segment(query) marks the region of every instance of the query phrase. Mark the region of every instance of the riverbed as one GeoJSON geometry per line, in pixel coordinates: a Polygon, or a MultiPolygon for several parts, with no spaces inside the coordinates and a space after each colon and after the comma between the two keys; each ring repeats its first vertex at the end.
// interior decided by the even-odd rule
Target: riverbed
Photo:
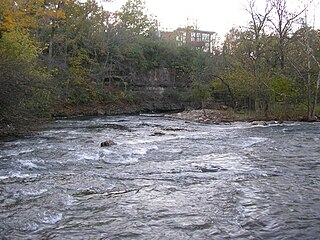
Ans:
{"type": "Polygon", "coordinates": [[[198,123],[169,119],[156,115],[142,115],[138,116],[121,116],[66,120],[59,120],[52,123],[48,129],[35,135],[0,144],[0,239],[305,239],[320,239],[320,123],[285,122],[280,124],[258,125],[247,123],[236,123],[220,125],[198,123]],[[108,147],[100,147],[100,142],[111,140],[116,144],[108,147]]]}

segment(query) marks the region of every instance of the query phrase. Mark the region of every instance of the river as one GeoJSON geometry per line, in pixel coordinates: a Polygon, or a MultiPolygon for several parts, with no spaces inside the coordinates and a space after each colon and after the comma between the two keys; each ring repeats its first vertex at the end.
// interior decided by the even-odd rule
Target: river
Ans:
{"type": "Polygon", "coordinates": [[[50,129],[31,136],[0,144],[0,239],[305,239],[320,239],[320,123],[295,123],[291,122],[266,126],[253,125],[249,123],[235,123],[228,125],[215,125],[195,123],[169,119],[155,115],[121,116],[71,120],[59,120],[52,123],[50,129]],[[116,144],[109,147],[100,147],[100,143],[109,139],[113,140],[116,144]]]}

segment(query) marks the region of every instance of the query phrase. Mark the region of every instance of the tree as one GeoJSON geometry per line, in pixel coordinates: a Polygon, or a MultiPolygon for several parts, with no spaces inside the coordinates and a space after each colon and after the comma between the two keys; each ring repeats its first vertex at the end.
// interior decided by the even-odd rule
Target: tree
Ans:
{"type": "Polygon", "coordinates": [[[265,32],[266,25],[270,14],[271,14],[272,8],[268,3],[265,4],[264,13],[259,13],[255,7],[256,1],[254,0],[250,0],[249,4],[249,8],[247,10],[250,15],[251,19],[250,28],[249,28],[252,33],[253,51],[250,52],[250,58],[253,64],[253,73],[256,81],[255,106],[255,110],[258,112],[262,112],[267,115],[268,107],[268,97],[266,93],[264,80],[263,77],[264,73],[263,65],[264,67],[263,61],[262,52],[264,44],[265,32]]]}
{"type": "Polygon", "coordinates": [[[190,75],[191,75],[192,87],[192,93],[194,100],[199,101],[200,99],[201,103],[201,106],[203,110],[205,115],[206,115],[205,110],[206,102],[212,97],[211,84],[212,86],[213,76],[213,72],[212,74],[213,66],[213,59],[211,55],[207,53],[202,52],[202,50],[194,50],[195,52],[195,56],[192,62],[192,71],[190,75]]]}
{"type": "Polygon", "coordinates": [[[293,72],[298,76],[301,95],[303,96],[302,101],[306,102],[307,108],[307,120],[314,120],[316,117],[316,110],[319,91],[319,79],[320,65],[318,60],[320,56],[320,43],[319,32],[310,27],[305,23],[301,28],[294,33],[294,38],[292,43],[289,61],[293,68],[293,72]]]}
{"type": "Polygon", "coordinates": [[[18,121],[22,118],[26,119],[44,114],[44,110],[48,109],[48,97],[50,94],[45,87],[48,76],[38,64],[38,56],[42,49],[40,44],[34,38],[33,32],[37,26],[38,17],[40,13],[38,6],[41,5],[41,1],[32,0],[28,1],[18,0],[14,1],[5,0],[0,3],[0,14],[2,18],[0,25],[1,32],[0,45],[0,73],[1,77],[0,106],[0,120],[6,122],[10,123],[18,121]],[[38,97],[42,97],[41,101],[38,97]]]}
{"type": "Polygon", "coordinates": [[[289,35],[292,29],[294,23],[296,23],[299,17],[305,10],[305,9],[295,12],[289,12],[287,5],[287,0],[270,0],[271,5],[275,12],[275,15],[268,18],[269,20],[272,24],[276,33],[278,41],[278,51],[277,58],[279,62],[280,68],[283,70],[285,66],[285,53],[286,47],[288,43],[289,37],[289,35]]]}
{"type": "Polygon", "coordinates": [[[148,36],[152,36],[154,33],[157,27],[156,22],[152,17],[147,15],[146,12],[145,4],[143,0],[128,0],[118,13],[118,15],[121,21],[122,27],[127,29],[131,31],[133,33],[139,35],[148,36]]]}
{"type": "Polygon", "coordinates": [[[29,36],[17,29],[9,32],[4,32],[0,41],[0,82],[1,86],[0,95],[0,124],[3,123],[9,124],[18,122],[22,119],[27,119],[32,116],[41,115],[45,109],[43,107],[48,104],[47,99],[42,99],[42,102],[37,102],[36,96],[34,95],[36,92],[40,93],[44,93],[44,80],[47,74],[43,74],[42,69],[37,66],[37,55],[38,51],[37,47],[29,37],[29,36]],[[35,108],[38,108],[36,113],[34,112],[35,108]]]}

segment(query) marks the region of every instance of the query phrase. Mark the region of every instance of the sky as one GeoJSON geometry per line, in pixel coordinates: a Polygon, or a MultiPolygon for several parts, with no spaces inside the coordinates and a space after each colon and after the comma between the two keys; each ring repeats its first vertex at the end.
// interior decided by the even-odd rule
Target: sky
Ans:
{"type": "MultiPolygon", "coordinates": [[[[213,31],[217,33],[220,38],[224,38],[225,34],[234,26],[236,27],[241,26],[246,26],[250,19],[249,13],[245,10],[248,5],[248,0],[145,0],[147,10],[149,14],[155,15],[160,24],[160,30],[172,31],[179,27],[184,27],[188,25],[197,26],[199,29],[207,31],[213,31]]],[[[127,1],[125,0],[115,0],[111,3],[107,3],[102,1],[105,9],[111,11],[119,10],[122,5],[127,1]]],[[[311,12],[312,18],[314,14],[316,8],[320,12],[319,4],[317,4],[311,12]]],[[[292,0],[288,0],[289,3],[293,1],[292,0]]]]}

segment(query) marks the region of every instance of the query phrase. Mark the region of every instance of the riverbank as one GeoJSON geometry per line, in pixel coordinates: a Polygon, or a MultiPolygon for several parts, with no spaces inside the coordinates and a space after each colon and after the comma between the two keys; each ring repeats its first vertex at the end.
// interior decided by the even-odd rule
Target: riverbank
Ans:
{"type": "Polygon", "coordinates": [[[166,104],[160,104],[156,105],[156,103],[144,102],[117,101],[119,102],[109,102],[105,103],[97,102],[93,102],[85,104],[59,104],[54,106],[52,116],[46,119],[41,119],[34,117],[27,117],[11,119],[10,121],[0,122],[0,141],[6,141],[34,134],[48,127],[48,123],[53,120],[58,119],[68,119],[86,117],[104,116],[125,115],[134,115],[142,113],[182,111],[183,107],[179,104],[168,103],[166,104]]]}
{"type": "Polygon", "coordinates": [[[224,123],[228,123],[236,121],[236,120],[230,111],[225,110],[205,109],[203,110],[195,110],[185,111],[177,113],[171,114],[166,115],[166,117],[176,119],[206,123],[217,124],[224,123]]]}
{"type": "Polygon", "coordinates": [[[42,131],[48,128],[51,121],[50,119],[23,119],[25,120],[21,120],[10,123],[1,123],[0,126],[0,141],[10,141],[15,139],[33,135],[40,131],[42,131]]]}
{"type": "Polygon", "coordinates": [[[182,106],[176,105],[177,106],[169,105],[164,108],[158,108],[147,104],[135,103],[122,102],[118,103],[100,104],[95,103],[78,105],[73,105],[69,104],[59,105],[54,108],[54,112],[51,119],[25,119],[12,123],[0,124],[0,140],[9,140],[33,134],[47,128],[48,124],[52,119],[73,118],[96,116],[107,116],[145,113],[156,112],[176,112],[174,113],[169,113],[164,116],[168,118],[212,124],[228,124],[234,122],[255,122],[259,121],[263,122],[274,121],[282,122],[283,121],[306,121],[303,117],[281,118],[274,116],[263,116],[252,112],[246,111],[238,112],[223,106],[217,109],[183,110],[182,106]],[[157,111],[153,111],[154,108],[157,111]]]}
{"type": "Polygon", "coordinates": [[[166,115],[166,117],[170,118],[196,122],[212,124],[226,124],[234,122],[258,122],[258,121],[262,122],[277,121],[281,122],[287,120],[293,120],[291,119],[280,119],[274,116],[268,116],[268,117],[260,115],[250,112],[237,112],[232,109],[203,109],[199,110],[192,110],[171,114],[166,115]]]}

